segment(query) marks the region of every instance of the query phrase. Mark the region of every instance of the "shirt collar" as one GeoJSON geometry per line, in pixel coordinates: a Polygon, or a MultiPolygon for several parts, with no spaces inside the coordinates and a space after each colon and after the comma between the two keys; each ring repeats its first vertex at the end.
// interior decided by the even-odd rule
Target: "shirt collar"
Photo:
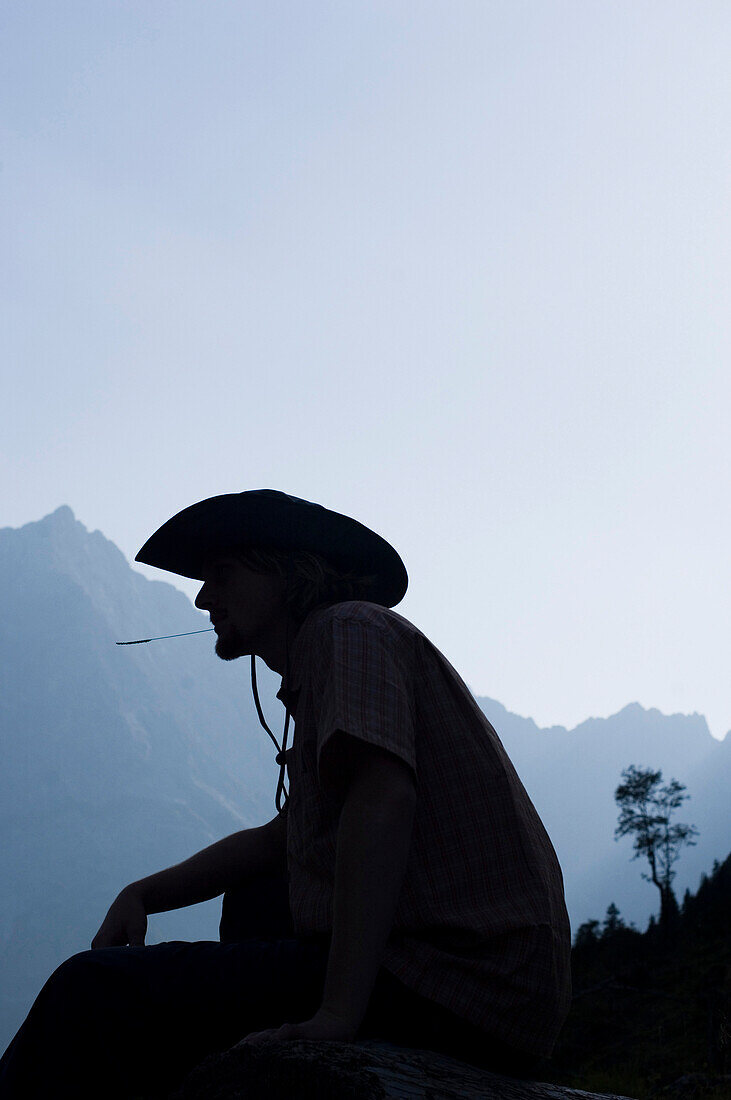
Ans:
{"type": "Polygon", "coordinates": [[[307,643],[307,636],[317,618],[318,611],[324,610],[317,608],[310,612],[301,624],[293,640],[290,640],[289,651],[290,676],[288,681],[285,671],[282,677],[280,689],[275,695],[291,713],[293,713],[302,685],[309,647],[307,643]]]}

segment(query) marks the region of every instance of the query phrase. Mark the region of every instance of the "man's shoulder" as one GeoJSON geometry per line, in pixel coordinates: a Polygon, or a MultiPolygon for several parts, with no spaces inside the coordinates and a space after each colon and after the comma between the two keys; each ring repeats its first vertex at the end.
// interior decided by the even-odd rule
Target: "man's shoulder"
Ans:
{"type": "Polygon", "coordinates": [[[399,633],[421,634],[417,627],[407,619],[390,608],[380,604],[364,600],[349,600],[333,604],[316,612],[320,623],[358,623],[382,628],[386,631],[392,631],[399,633]]]}
{"type": "Polygon", "coordinates": [[[424,637],[421,631],[411,622],[391,609],[380,604],[364,600],[348,600],[317,609],[310,616],[306,630],[308,644],[322,650],[323,658],[333,645],[338,649],[344,646],[353,647],[353,651],[363,648],[384,648],[394,652],[412,652],[414,644],[424,637]]]}

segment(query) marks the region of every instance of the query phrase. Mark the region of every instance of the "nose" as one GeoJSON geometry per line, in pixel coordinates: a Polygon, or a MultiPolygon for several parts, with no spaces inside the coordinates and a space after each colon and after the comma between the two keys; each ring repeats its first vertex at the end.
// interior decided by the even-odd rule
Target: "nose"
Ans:
{"type": "Polygon", "coordinates": [[[209,592],[205,581],[198,593],[194,602],[196,607],[202,610],[206,610],[210,609],[210,605],[209,592]]]}

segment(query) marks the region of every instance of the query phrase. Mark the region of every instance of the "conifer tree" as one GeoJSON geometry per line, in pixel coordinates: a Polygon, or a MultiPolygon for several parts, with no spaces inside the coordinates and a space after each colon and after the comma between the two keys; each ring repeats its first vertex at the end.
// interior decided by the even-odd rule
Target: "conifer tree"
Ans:
{"type": "Polygon", "coordinates": [[[619,929],[626,927],[624,920],[621,918],[619,909],[612,901],[607,909],[605,919],[603,924],[602,937],[607,938],[613,935],[619,929]]]}
{"type": "Polygon", "coordinates": [[[580,949],[584,949],[588,947],[594,947],[598,941],[598,932],[600,922],[594,918],[582,923],[575,934],[574,947],[580,949]]]}

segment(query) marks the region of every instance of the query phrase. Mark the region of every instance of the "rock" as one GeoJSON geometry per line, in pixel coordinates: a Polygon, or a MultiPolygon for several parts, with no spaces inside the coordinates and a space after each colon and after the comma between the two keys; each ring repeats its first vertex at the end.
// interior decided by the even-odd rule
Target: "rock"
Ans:
{"type": "Polygon", "coordinates": [[[719,1090],[724,1089],[727,1096],[731,1096],[731,1075],[715,1075],[706,1073],[696,1072],[683,1075],[675,1081],[671,1083],[653,1090],[651,1094],[654,1097],[661,1097],[665,1100],[686,1100],[691,1097],[707,1093],[712,1090],[719,1090]]]}
{"type": "Polygon", "coordinates": [[[209,1057],[191,1072],[177,1091],[169,1095],[168,1100],[601,1100],[630,1100],[626,1098],[592,1093],[563,1086],[522,1080],[496,1074],[431,1051],[400,1047],[375,1039],[349,1043],[298,1040],[257,1045],[242,1045],[209,1057]]]}

